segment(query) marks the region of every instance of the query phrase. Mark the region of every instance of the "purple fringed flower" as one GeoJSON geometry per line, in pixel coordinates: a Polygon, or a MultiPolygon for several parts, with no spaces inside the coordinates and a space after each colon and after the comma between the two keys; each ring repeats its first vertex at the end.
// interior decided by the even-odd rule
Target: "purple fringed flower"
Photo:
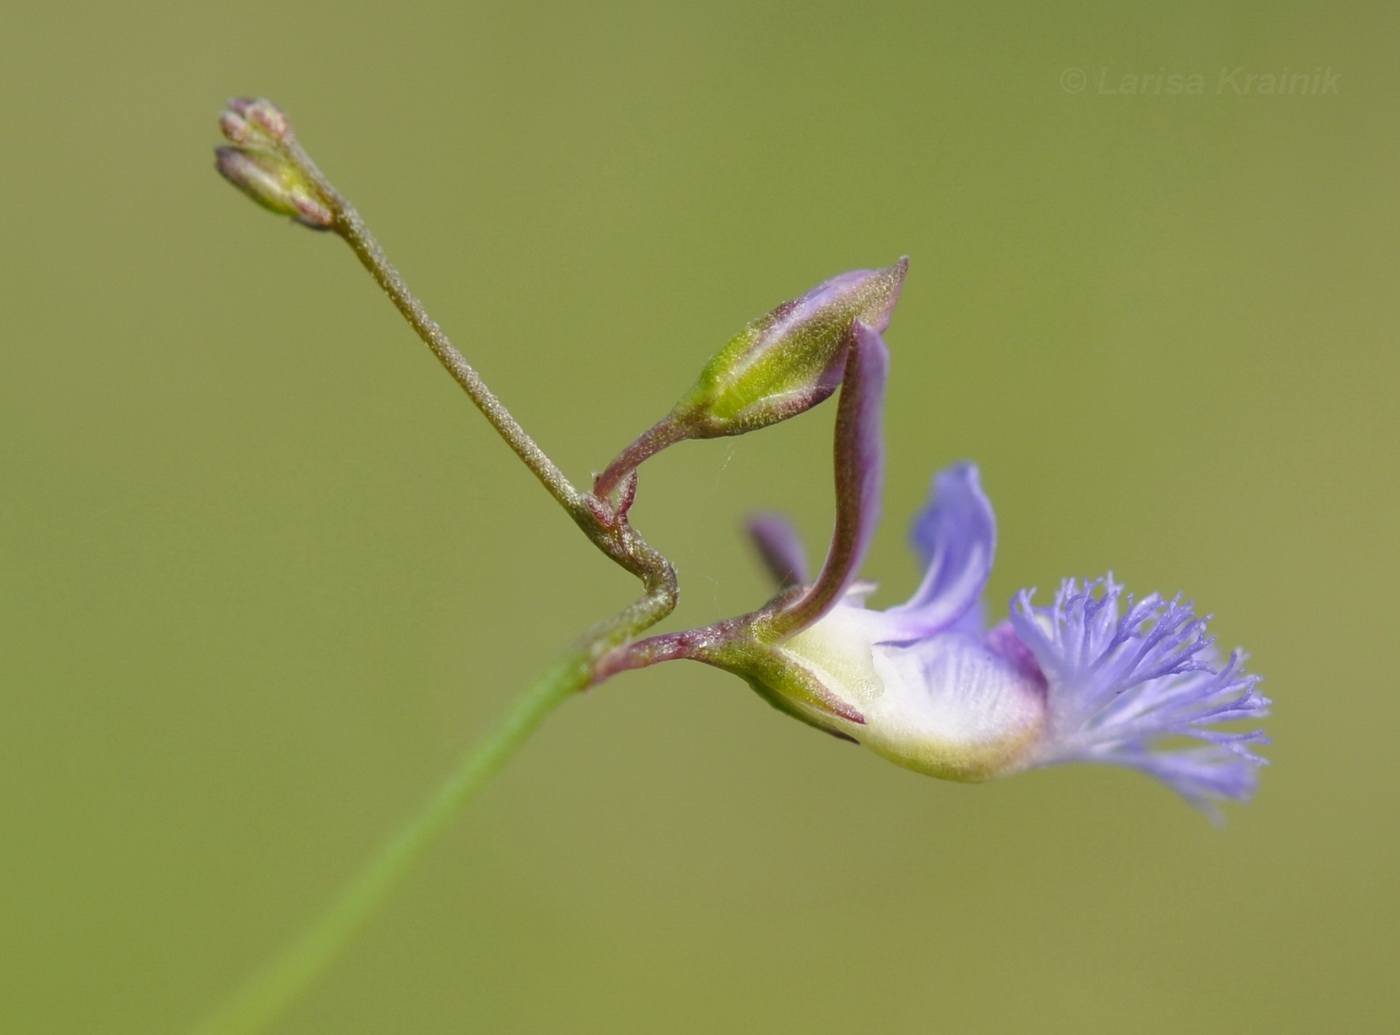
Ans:
{"type": "Polygon", "coordinates": [[[857,324],[837,418],[835,533],[825,564],[815,580],[809,579],[801,546],[787,521],[777,514],[756,518],[749,528],[781,590],[768,606],[749,615],[635,644],[616,669],[676,658],[699,660],[737,673],[774,706],[829,733],[858,742],[906,768],[953,780],[979,781],[1069,761],[1126,765],[1156,777],[1214,816],[1218,800],[1246,800],[1255,786],[1255,767],[1265,762],[1250,749],[1267,741],[1262,732],[1225,732],[1220,723],[1266,716],[1269,702],[1254,690],[1259,677],[1243,674],[1239,652],[1220,665],[1192,605],[1151,595],[1137,602],[1109,577],[1084,584],[1067,580],[1050,607],[1035,606],[1028,590],[1016,595],[1008,620],[986,627],[982,597],[995,552],[995,520],[973,464],[956,465],[937,476],[930,501],[914,521],[911,538],[925,565],[925,575],[910,601],[881,612],[863,603],[873,586],[854,581],[877,519],[883,465],[880,416],[887,360],[886,348],[877,330],[857,324]],[[1185,737],[1205,742],[1195,749],[1162,747],[1162,739],[1185,737]]]}
{"type": "MultiPolygon", "coordinates": [[[[914,523],[912,539],[926,562],[925,576],[910,601],[881,612],[864,607],[870,585],[857,584],[816,621],[771,646],[846,702],[858,720],[797,702],[809,721],[860,742],[901,765],[944,778],[975,781],[1065,762],[1091,762],[1131,766],[1160,779],[1212,815],[1216,800],[1246,800],[1255,786],[1255,767],[1265,762],[1250,747],[1267,742],[1262,732],[1224,732],[1219,723],[1264,717],[1270,703],[1254,689],[1260,677],[1244,674],[1238,651],[1221,666],[1191,605],[1153,595],[1137,602],[1109,577],[1084,584],[1066,580],[1050,607],[1036,607],[1028,590],[1015,596],[1009,620],[985,629],[981,597],[994,554],[995,522],[975,466],[963,463],[938,475],[930,502],[914,523]],[[1207,746],[1163,751],[1153,745],[1168,737],[1193,737],[1207,746]]],[[[798,569],[800,549],[789,528],[770,515],[752,528],[767,557],[783,557],[785,570],[798,569]]]]}

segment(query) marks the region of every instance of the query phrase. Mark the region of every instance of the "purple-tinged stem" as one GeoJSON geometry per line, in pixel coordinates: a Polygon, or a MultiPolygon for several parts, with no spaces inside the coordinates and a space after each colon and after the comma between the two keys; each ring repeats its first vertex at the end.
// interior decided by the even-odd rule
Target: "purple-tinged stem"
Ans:
{"type": "Polygon", "coordinates": [[[672,414],[664,418],[624,449],[594,481],[594,494],[600,499],[607,500],[617,489],[643,462],[668,447],[689,437],[686,425],[672,414]]]}

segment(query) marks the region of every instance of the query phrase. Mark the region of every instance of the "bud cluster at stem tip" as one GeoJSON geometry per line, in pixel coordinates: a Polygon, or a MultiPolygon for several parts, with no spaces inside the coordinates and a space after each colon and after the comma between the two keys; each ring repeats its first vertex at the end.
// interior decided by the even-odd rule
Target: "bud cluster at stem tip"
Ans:
{"type": "Polygon", "coordinates": [[[334,225],[335,215],[322,200],[316,187],[290,152],[295,137],[286,115],[268,100],[236,98],[229,101],[219,120],[221,131],[231,145],[216,148],[216,168],[227,180],[262,206],[314,229],[327,230],[334,225]]]}

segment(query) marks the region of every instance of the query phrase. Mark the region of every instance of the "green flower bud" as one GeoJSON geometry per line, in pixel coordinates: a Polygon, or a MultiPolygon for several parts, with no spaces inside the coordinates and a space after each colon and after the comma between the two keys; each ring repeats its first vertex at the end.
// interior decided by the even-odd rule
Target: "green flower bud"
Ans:
{"type": "Polygon", "coordinates": [[[887,327],[907,269],[907,258],[891,268],[850,272],[828,280],[800,298],[785,303],[751,323],[709,360],[691,391],[678,404],[670,418],[685,426],[689,437],[713,437],[741,434],[785,420],[825,400],[840,385],[848,350],[857,321],[880,334],[887,327]]]}
{"type": "Polygon", "coordinates": [[[827,399],[842,382],[847,358],[859,325],[877,335],[886,330],[909,264],[906,258],[890,268],[852,271],[828,280],[797,299],[789,301],[752,322],[708,361],[694,386],[673,409],[670,414],[628,447],[594,483],[597,496],[608,497],[641,462],[668,446],[685,439],[718,437],[747,433],[795,416],[827,399]]]}

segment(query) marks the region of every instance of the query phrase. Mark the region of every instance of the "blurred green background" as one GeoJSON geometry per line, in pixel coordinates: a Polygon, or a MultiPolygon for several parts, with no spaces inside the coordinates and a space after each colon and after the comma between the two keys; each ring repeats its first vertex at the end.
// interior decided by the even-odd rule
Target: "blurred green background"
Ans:
{"type": "MultiPolygon", "coordinates": [[[[842,270],[913,258],[892,331],[887,519],[865,572],[882,582],[879,606],[903,599],[917,578],[902,535],[936,468],[976,458],[1002,524],[991,598],[1111,569],[1133,589],[1191,595],[1225,645],[1246,644],[1278,708],[1259,796],[1218,831],[1159,785],[1128,771],[1065,767],[975,788],[921,778],[779,716],[730,676],[683,664],[627,675],[558,712],[337,967],[277,1028],[285,1033],[1395,1031],[1399,896],[1395,669],[1398,251],[1399,10],[1375,4],[1084,5],[251,3],[226,8],[137,2],[12,10],[0,46],[6,134],[0,402],[0,1031],[138,1033],[183,1031],[318,910],[528,679],[584,628],[631,599],[635,586],[589,547],[461,396],[339,242],[255,210],[211,171],[223,98],[262,93],[286,107],[322,168],[354,199],[427,305],[546,448],[579,480],[670,406],[712,351],[754,315],[842,270]],[[1248,74],[1331,71],[1336,91],[1277,96],[1235,92],[1248,74]],[[1200,95],[1108,93],[1128,74],[1203,75],[1200,95]]],[[[670,629],[751,608],[767,590],[736,529],[749,508],[788,507],[818,551],[830,522],[830,406],[759,436],[679,447],[648,466],[634,520],[680,567],[685,597],[670,629]]]]}

